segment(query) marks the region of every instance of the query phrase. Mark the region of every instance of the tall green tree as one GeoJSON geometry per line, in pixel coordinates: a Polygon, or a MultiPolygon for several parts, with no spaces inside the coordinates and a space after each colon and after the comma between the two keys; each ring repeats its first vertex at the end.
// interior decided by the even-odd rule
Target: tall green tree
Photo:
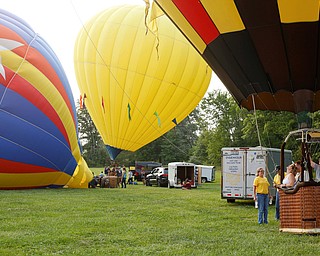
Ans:
{"type": "Polygon", "coordinates": [[[212,154],[210,154],[209,150],[209,146],[210,138],[212,133],[208,130],[204,130],[200,135],[195,143],[195,145],[193,146],[190,158],[190,161],[196,164],[213,165],[214,161],[215,160],[211,158],[212,154]]]}
{"type": "Polygon", "coordinates": [[[138,150],[135,155],[138,160],[158,161],[165,165],[170,162],[179,161],[189,161],[191,154],[191,150],[198,138],[198,120],[199,114],[197,108],[193,112],[180,123],[171,130],[159,138],[138,150]]]}
{"type": "Polygon", "coordinates": [[[100,135],[91,118],[86,108],[79,108],[78,106],[77,111],[78,125],[79,133],[79,137],[82,147],[84,157],[87,163],[91,167],[97,167],[104,166],[108,160],[107,152],[100,135]]]}
{"type": "Polygon", "coordinates": [[[202,114],[202,118],[201,122],[206,125],[199,125],[199,127],[203,127],[198,141],[193,149],[192,159],[201,159],[202,162],[207,164],[220,163],[221,147],[227,147],[241,145],[244,143],[242,136],[243,121],[248,111],[244,109],[240,109],[228,92],[217,91],[210,92],[201,102],[199,106],[200,110],[199,110],[202,114]],[[204,150],[205,152],[206,159],[204,159],[203,154],[204,150]]]}
{"type": "MultiPolygon", "coordinates": [[[[292,113],[284,112],[262,111],[248,111],[239,107],[228,92],[214,91],[206,96],[201,102],[199,106],[202,117],[202,123],[206,124],[204,129],[201,132],[198,140],[193,150],[192,159],[202,159],[202,163],[207,159],[208,164],[216,163],[220,165],[221,157],[221,148],[226,147],[254,147],[260,145],[266,147],[280,148],[285,138],[289,132],[298,128],[297,117],[292,113]]],[[[298,157],[300,149],[296,140],[290,140],[287,145],[288,149],[293,149],[294,158],[298,157]]]]}
{"type": "Polygon", "coordinates": [[[256,146],[260,145],[267,147],[280,148],[285,138],[289,132],[298,128],[297,120],[294,114],[289,112],[260,111],[258,110],[254,113],[248,113],[244,121],[243,136],[244,140],[248,142],[252,142],[256,144],[250,144],[250,146],[256,146]],[[255,134],[255,141],[253,141],[252,134],[255,134]]]}

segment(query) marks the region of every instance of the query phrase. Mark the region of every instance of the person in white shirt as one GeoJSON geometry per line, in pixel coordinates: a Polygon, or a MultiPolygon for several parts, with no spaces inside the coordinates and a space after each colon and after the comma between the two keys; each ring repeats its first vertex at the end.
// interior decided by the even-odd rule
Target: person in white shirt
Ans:
{"type": "Polygon", "coordinates": [[[130,169],[128,176],[128,179],[127,184],[132,184],[133,182],[133,173],[130,169]]]}
{"type": "MultiPolygon", "coordinates": [[[[302,171],[302,166],[300,161],[296,161],[295,164],[295,165],[297,169],[297,173],[295,177],[296,179],[296,181],[301,181],[301,176],[300,178],[302,171]]],[[[309,172],[306,170],[304,170],[304,182],[306,182],[310,181],[309,172]]]]}
{"type": "Polygon", "coordinates": [[[316,163],[313,161],[312,160],[310,156],[310,161],[311,167],[315,170],[316,174],[316,178],[315,179],[316,181],[320,181],[320,165],[316,163]]]}
{"type": "Polygon", "coordinates": [[[287,173],[281,184],[276,187],[281,188],[289,188],[293,187],[296,181],[295,176],[297,172],[297,168],[296,168],[295,164],[291,164],[287,166],[287,173]]]}

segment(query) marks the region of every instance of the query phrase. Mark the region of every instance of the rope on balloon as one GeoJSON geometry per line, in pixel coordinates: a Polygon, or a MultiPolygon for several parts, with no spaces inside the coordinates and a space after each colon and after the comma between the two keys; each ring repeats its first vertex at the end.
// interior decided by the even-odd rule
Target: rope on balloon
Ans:
{"type": "MultiPolygon", "coordinates": [[[[39,36],[36,32],[33,37],[28,44],[22,59],[14,73],[8,82],[6,87],[5,87],[3,95],[1,97],[0,101],[0,105],[1,105],[10,87],[10,86],[17,75],[19,75],[19,72],[23,65],[25,63],[29,53],[30,49],[39,36]]],[[[6,113],[6,114],[11,116],[34,127],[35,127],[45,133],[52,137],[64,146],[67,150],[71,152],[68,146],[64,143],[57,137],[53,134],[45,130],[39,126],[32,122],[7,111],[1,109],[1,111],[6,113]]],[[[57,170],[61,169],[49,159],[47,158],[41,154],[34,151],[33,150],[15,142],[7,138],[2,137],[2,140],[3,139],[21,148],[30,152],[35,155],[36,155],[40,157],[54,166],[57,170]]],[[[15,41],[12,40],[8,43],[7,48],[11,50],[24,45],[22,43],[15,41]]],[[[5,74],[4,75],[4,79],[6,79],[5,74]]]]}
{"type": "MultiPolygon", "coordinates": [[[[4,92],[0,100],[0,105],[1,105],[6,94],[6,93],[10,86],[12,81],[13,81],[16,76],[21,68],[26,59],[30,48],[32,44],[36,39],[38,36],[37,32],[36,34],[35,32],[34,36],[28,45],[22,60],[19,65],[17,69],[14,73],[10,80],[5,88],[4,92]]],[[[24,45],[18,42],[14,42],[14,46],[11,47],[14,48],[24,45]]]]}
{"type": "MultiPolygon", "coordinates": [[[[320,143],[313,143],[315,144],[314,148],[312,143],[302,142],[301,148],[302,156],[301,162],[303,166],[303,170],[307,170],[307,171],[312,168],[309,160],[311,156],[311,152],[317,152],[319,151],[320,143]]],[[[296,193],[299,189],[299,188],[304,186],[319,185],[319,183],[315,183],[312,177],[312,173],[309,173],[310,179],[311,177],[311,182],[305,183],[306,182],[299,183],[296,185],[294,189],[292,189],[286,190],[286,193],[291,193],[289,194],[296,193]]],[[[252,100],[254,113],[257,132],[261,150],[262,150],[261,140],[260,135],[259,128],[257,120],[256,108],[254,95],[252,95],[252,100]]],[[[271,174],[268,170],[268,175],[271,179],[271,174]]],[[[271,158],[274,163],[275,165],[275,162],[273,158],[271,158]]],[[[296,114],[297,121],[299,120],[297,115],[296,114]]]]}
{"type": "MultiPolygon", "coordinates": [[[[128,99],[132,105],[133,106],[135,106],[135,108],[141,115],[150,125],[153,128],[160,133],[161,133],[158,128],[157,126],[153,125],[153,123],[144,115],[143,114],[141,110],[136,106],[131,98],[128,94],[120,84],[113,72],[112,72],[110,68],[105,61],[103,57],[99,51],[97,47],[94,43],[90,35],[76,9],[72,1],[73,0],[70,0],[72,6],[81,24],[83,29],[87,35],[97,53],[101,59],[104,66],[109,70],[110,74],[116,82],[117,85],[123,92],[128,98],[128,99]]],[[[186,152],[176,145],[169,139],[163,133],[162,137],[167,141],[175,148],[185,155],[188,155],[187,152],[186,152]]]]}
{"type": "MultiPolygon", "coordinates": [[[[251,95],[252,97],[253,108],[255,120],[255,124],[256,126],[257,132],[261,153],[263,152],[262,147],[261,139],[257,117],[255,101],[254,95],[251,95]]],[[[267,170],[267,173],[270,179],[273,180],[273,176],[272,178],[270,170],[267,170]]],[[[274,165],[275,166],[280,164],[276,164],[274,158],[271,156],[272,161],[274,165]]],[[[267,168],[268,168],[267,164],[266,167],[267,168]]]]}

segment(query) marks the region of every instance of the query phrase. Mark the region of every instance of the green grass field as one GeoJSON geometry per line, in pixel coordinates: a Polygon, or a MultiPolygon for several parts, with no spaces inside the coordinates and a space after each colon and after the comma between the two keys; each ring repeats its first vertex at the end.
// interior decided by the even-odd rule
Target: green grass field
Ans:
{"type": "Polygon", "coordinates": [[[231,204],[220,198],[219,172],[217,174],[217,181],[189,191],[159,187],[148,187],[141,185],[128,185],[126,189],[55,189],[0,191],[0,255],[152,255],[318,255],[320,251],[320,237],[315,235],[297,235],[279,232],[279,223],[274,220],[274,206],[269,207],[269,225],[257,225],[257,211],[254,207],[253,202],[241,201],[231,204]]]}

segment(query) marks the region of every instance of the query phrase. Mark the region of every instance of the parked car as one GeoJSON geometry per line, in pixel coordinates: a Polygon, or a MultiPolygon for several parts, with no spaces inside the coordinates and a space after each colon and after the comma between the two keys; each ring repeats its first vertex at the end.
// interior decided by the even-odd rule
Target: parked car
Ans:
{"type": "Polygon", "coordinates": [[[168,182],[168,168],[166,167],[157,167],[152,170],[151,173],[146,176],[146,186],[158,185],[159,187],[162,186],[167,186],[168,182]]]}
{"type": "Polygon", "coordinates": [[[162,164],[157,162],[149,161],[136,161],[135,164],[135,179],[139,181],[143,180],[142,179],[142,176],[141,174],[143,168],[144,174],[143,176],[146,177],[146,175],[150,174],[151,172],[154,168],[162,166],[162,164]]]}
{"type": "Polygon", "coordinates": [[[157,181],[157,185],[160,187],[167,187],[168,185],[168,168],[165,168],[163,173],[160,173],[158,176],[157,181]]]}

